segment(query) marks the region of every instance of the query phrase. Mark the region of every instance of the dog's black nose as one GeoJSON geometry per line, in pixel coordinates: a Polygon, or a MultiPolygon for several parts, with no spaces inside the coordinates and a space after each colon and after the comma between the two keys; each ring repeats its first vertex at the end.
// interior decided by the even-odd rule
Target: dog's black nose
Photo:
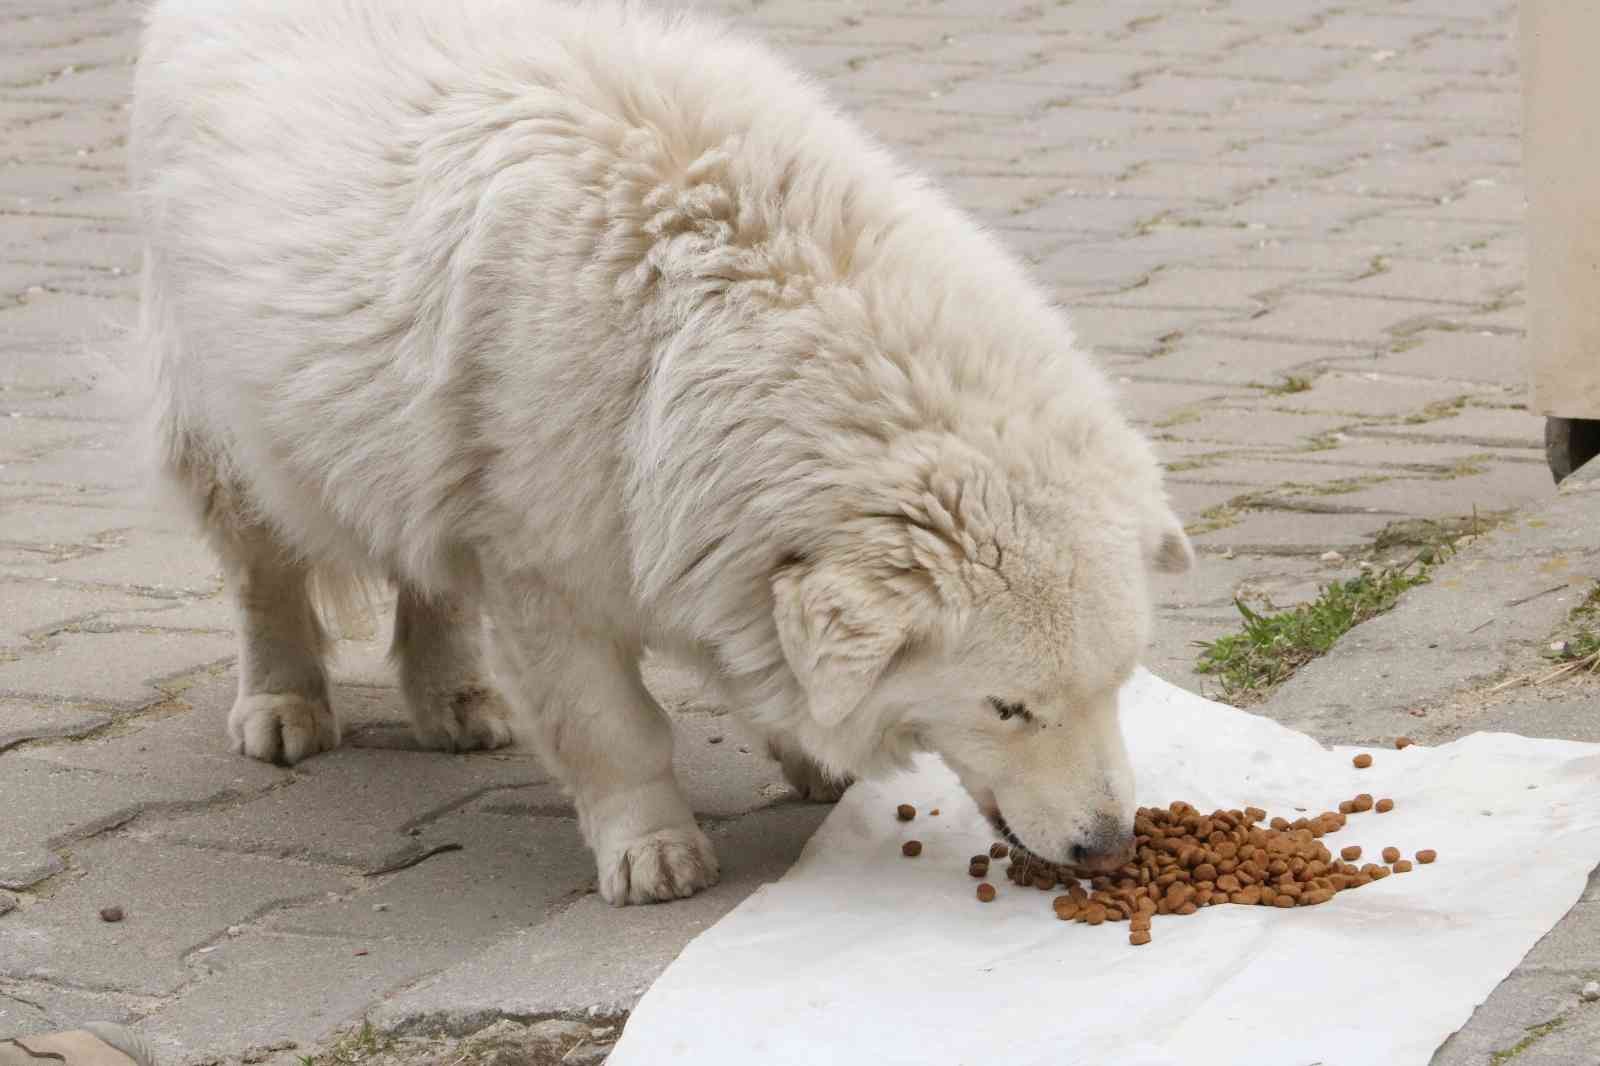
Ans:
{"type": "Polygon", "coordinates": [[[1131,827],[1124,826],[1119,818],[1103,814],[1096,816],[1082,842],[1070,847],[1070,861],[1074,865],[1092,868],[1108,869],[1126,863],[1131,856],[1133,842],[1131,827]]]}

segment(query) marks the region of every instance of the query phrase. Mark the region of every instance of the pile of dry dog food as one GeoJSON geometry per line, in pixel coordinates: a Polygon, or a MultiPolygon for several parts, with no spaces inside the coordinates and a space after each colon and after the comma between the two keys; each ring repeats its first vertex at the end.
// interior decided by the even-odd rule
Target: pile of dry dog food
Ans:
{"type": "MultiPolygon", "coordinates": [[[[1188,803],[1175,802],[1166,808],[1140,808],[1135,819],[1135,853],[1128,863],[1108,873],[1052,864],[1001,842],[969,860],[968,874],[980,880],[976,898],[987,903],[997,897],[996,887],[986,880],[992,860],[1010,857],[1005,876],[1015,884],[1049,892],[1063,886],[1066,892],[1052,900],[1057,918],[1097,925],[1107,921],[1130,921],[1130,943],[1149,944],[1151,915],[1190,915],[1204,907],[1226,904],[1288,908],[1322,904],[1334,895],[1413,868],[1397,847],[1384,847],[1381,864],[1355,865],[1363,855],[1360,846],[1344,846],[1336,857],[1320,839],[1344,829],[1350,814],[1393,811],[1393,801],[1363,793],[1327,812],[1308,818],[1270,818],[1259,807],[1203,813],[1188,803]]],[[[922,853],[920,841],[907,841],[901,851],[910,858],[922,853]]],[[[1426,849],[1414,853],[1418,864],[1432,863],[1437,853],[1426,849]]],[[[896,813],[903,822],[915,817],[915,810],[903,804],[896,813]]],[[[1371,766],[1371,756],[1358,756],[1357,767],[1371,766]]]]}

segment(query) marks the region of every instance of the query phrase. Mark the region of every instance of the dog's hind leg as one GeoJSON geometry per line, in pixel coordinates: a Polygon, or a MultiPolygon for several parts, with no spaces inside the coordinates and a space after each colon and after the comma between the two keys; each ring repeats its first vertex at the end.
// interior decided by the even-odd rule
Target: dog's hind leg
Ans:
{"type": "Polygon", "coordinates": [[[402,582],[397,601],[391,656],[398,661],[404,696],[419,743],[426,748],[451,751],[500,748],[512,742],[507,706],[490,684],[480,648],[481,622],[480,612],[460,597],[445,595],[427,597],[402,582]]]}
{"type": "Polygon", "coordinates": [[[605,624],[585,625],[559,593],[504,588],[502,583],[488,582],[494,626],[489,646],[509,697],[526,708],[534,740],[548,766],[574,798],[583,835],[596,856],[600,895],[614,906],[685,898],[718,881],[719,867],[712,845],[699,828],[672,768],[672,732],[664,711],[645,687],[639,667],[641,648],[623,643],[605,624]]]}
{"type": "Polygon", "coordinates": [[[323,661],[327,640],[309,593],[310,572],[263,523],[218,522],[210,530],[225,568],[225,580],[231,591],[239,636],[238,694],[228,720],[228,735],[234,751],[262,760],[294,764],[309,756],[335,747],[339,742],[339,727],[331,707],[323,661]]]}

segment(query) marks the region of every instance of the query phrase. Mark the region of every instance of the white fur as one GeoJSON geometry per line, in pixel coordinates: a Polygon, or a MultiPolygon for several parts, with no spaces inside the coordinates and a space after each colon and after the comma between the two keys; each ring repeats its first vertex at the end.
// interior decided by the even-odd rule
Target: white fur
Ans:
{"type": "Polygon", "coordinates": [[[787,757],[801,751],[833,781],[877,771],[924,747],[944,753],[979,800],[1041,854],[1109,856],[1131,826],[1131,789],[1112,696],[1139,658],[1148,625],[1146,571],[1191,559],[1146,442],[1121,419],[1107,383],[1015,260],[922,181],[904,171],[772,54],[707,24],[601,3],[576,9],[541,0],[158,0],[150,13],[137,80],[132,156],[146,239],[143,335],[157,370],[159,459],[235,577],[244,650],[235,745],[256,757],[296,759],[336,743],[307,578],[389,578],[402,587],[396,652],[420,735],[442,747],[504,744],[503,714],[481,695],[478,614],[486,615],[485,654],[575,801],[612,902],[683,896],[716,879],[716,862],[671,774],[670,734],[637,669],[645,645],[695,659],[787,757]],[[989,697],[1027,702],[1035,720],[1000,720],[989,697]]]}

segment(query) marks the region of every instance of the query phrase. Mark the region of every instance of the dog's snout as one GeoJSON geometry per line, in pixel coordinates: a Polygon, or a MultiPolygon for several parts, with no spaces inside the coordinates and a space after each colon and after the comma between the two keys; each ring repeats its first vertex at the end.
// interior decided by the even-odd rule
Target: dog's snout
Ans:
{"type": "Polygon", "coordinates": [[[1134,845],[1131,827],[1123,825],[1121,820],[1108,814],[1101,814],[1094,819],[1082,841],[1071,846],[1070,857],[1073,865],[1093,869],[1111,869],[1126,863],[1133,857],[1134,845]]]}

